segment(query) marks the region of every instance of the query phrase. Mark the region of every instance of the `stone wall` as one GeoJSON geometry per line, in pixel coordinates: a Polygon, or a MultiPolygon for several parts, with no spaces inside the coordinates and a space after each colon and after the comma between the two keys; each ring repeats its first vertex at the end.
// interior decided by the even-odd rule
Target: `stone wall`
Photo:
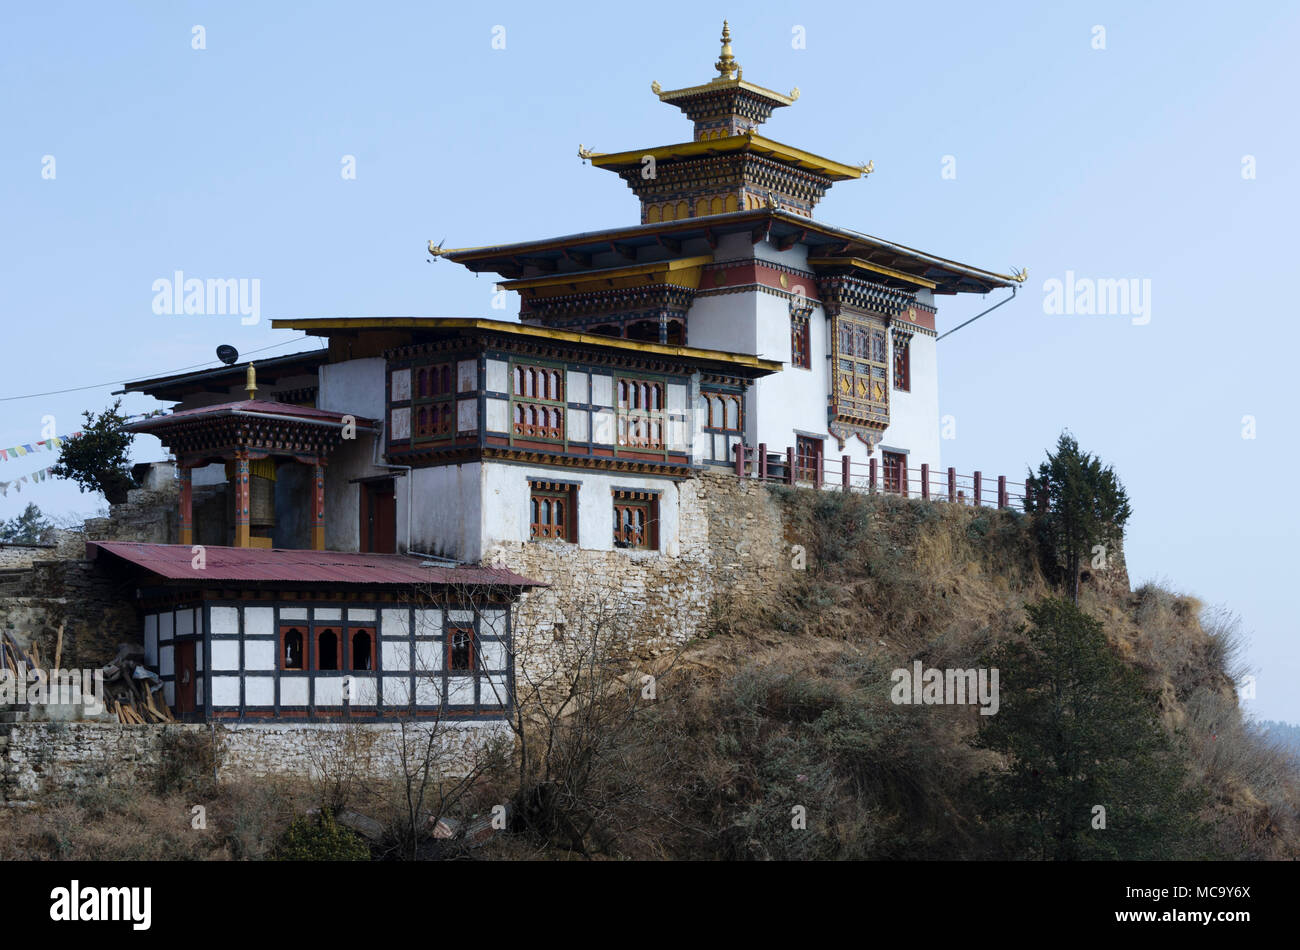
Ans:
{"type": "Polygon", "coordinates": [[[566,637],[586,637],[599,624],[602,641],[626,644],[622,652],[646,660],[666,653],[709,631],[719,612],[745,609],[745,602],[772,589],[789,562],[779,504],[766,486],[723,472],[707,471],[679,485],[679,555],[673,558],[656,552],[624,549],[588,550],[560,542],[501,543],[491,549],[486,560],[552,586],[527,594],[514,614],[514,631],[517,665],[529,667],[516,675],[539,672],[559,660],[566,647],[555,645],[566,637]]]}
{"type": "Polygon", "coordinates": [[[282,774],[312,777],[338,770],[345,763],[362,774],[381,779],[401,776],[401,747],[404,740],[415,755],[421,754],[430,729],[437,730],[434,746],[444,774],[453,777],[466,773],[467,766],[488,743],[511,736],[504,722],[421,724],[410,727],[405,739],[397,724],[302,724],[290,726],[182,724],[165,726],[78,722],[0,724],[0,804],[31,803],[49,792],[106,782],[146,785],[152,781],[162,763],[168,738],[187,734],[215,744],[220,778],[282,774]]]}
{"type": "Polygon", "coordinates": [[[142,622],[134,601],[134,586],[106,572],[97,562],[70,559],[34,563],[23,596],[0,598],[0,624],[25,647],[38,641],[42,657],[52,660],[58,627],[64,625],[62,665],[68,668],[98,667],[112,659],[120,642],[140,642],[142,622]]]}

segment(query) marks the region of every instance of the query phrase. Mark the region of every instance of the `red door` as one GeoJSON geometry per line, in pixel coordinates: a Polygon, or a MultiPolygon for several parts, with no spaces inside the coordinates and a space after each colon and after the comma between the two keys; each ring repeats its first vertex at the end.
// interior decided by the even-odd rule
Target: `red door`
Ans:
{"type": "Polygon", "coordinates": [[[176,647],[175,664],[176,683],[175,688],[175,711],[178,717],[195,711],[195,641],[178,642],[176,647]]]}
{"type": "Polygon", "coordinates": [[[361,552],[382,553],[396,553],[396,513],[394,484],[392,480],[384,481],[363,483],[361,503],[360,548],[361,552]]]}

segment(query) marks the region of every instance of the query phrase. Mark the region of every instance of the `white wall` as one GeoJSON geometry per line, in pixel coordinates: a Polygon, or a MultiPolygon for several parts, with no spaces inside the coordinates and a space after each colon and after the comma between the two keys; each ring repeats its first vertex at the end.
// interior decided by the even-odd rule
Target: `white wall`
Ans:
{"type": "MultiPolygon", "coordinates": [[[[418,552],[477,561],[483,552],[482,535],[482,510],[488,502],[482,490],[483,463],[459,464],[415,469],[411,474],[413,499],[412,510],[412,549],[418,552]]],[[[399,546],[404,544],[407,504],[407,492],[404,485],[398,484],[396,500],[399,546]]]]}

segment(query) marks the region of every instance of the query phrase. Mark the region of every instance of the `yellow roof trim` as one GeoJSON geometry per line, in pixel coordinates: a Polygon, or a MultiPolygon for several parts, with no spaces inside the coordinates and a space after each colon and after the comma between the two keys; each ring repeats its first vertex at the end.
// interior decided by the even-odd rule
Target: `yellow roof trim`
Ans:
{"type": "Polygon", "coordinates": [[[594,153],[588,158],[595,167],[609,167],[623,165],[640,165],[644,156],[649,155],[657,159],[686,158],[713,153],[726,153],[740,151],[751,151],[784,159],[837,180],[864,178],[866,173],[862,167],[837,162],[756,134],[746,133],[716,139],[702,140],[617,153],[594,153]]]}
{"type": "Polygon", "coordinates": [[[786,107],[796,102],[796,97],[785,95],[740,79],[729,79],[718,77],[708,83],[674,90],[667,90],[657,93],[660,101],[672,104],[678,99],[695,95],[731,89],[738,89],[755,93],[779,102],[786,107]]]}
{"type": "Polygon", "coordinates": [[[809,265],[814,268],[819,264],[832,265],[847,265],[907,281],[932,290],[936,288],[937,283],[905,272],[870,262],[860,258],[848,257],[818,258],[809,258],[809,265]]]}
{"type": "Polygon", "coordinates": [[[288,319],[272,319],[272,328],[298,330],[309,333],[322,330],[400,329],[473,329],[567,342],[610,347],[616,349],[699,360],[707,360],[775,372],[782,369],[784,363],[738,353],[644,342],[495,320],[471,318],[357,317],[288,319]]]}
{"type": "Polygon", "coordinates": [[[632,277],[645,274],[668,273],[701,267],[713,261],[713,255],[699,256],[598,270],[577,271],[543,277],[523,278],[498,282],[500,287],[509,290],[533,289],[632,277]]]}

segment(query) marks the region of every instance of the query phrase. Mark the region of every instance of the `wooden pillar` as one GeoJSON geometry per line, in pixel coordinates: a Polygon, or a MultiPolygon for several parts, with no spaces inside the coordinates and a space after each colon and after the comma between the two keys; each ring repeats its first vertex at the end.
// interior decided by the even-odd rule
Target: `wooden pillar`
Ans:
{"type": "Polygon", "coordinates": [[[973,481],[973,486],[974,506],[982,506],[982,473],[978,470],[974,472],[973,481]]]}
{"type": "Polygon", "coordinates": [[[820,449],[813,454],[813,465],[814,469],[813,476],[813,484],[816,489],[821,489],[823,485],[824,475],[824,457],[820,449]]]}
{"type": "Polygon", "coordinates": [[[743,442],[737,442],[734,448],[735,460],[735,474],[739,477],[744,477],[745,473],[744,447],[743,442]]]}
{"type": "Polygon", "coordinates": [[[948,497],[949,501],[955,503],[958,499],[956,474],[954,466],[947,469],[948,497]]]}
{"type": "Polygon", "coordinates": [[[842,477],[842,489],[846,492],[850,490],[851,474],[851,464],[849,455],[841,455],[842,477]]]}
{"type": "Polygon", "coordinates": [[[904,454],[898,464],[898,481],[901,495],[906,498],[909,493],[909,471],[907,465],[907,458],[904,454]]]}
{"type": "Polygon", "coordinates": [[[757,465],[759,479],[765,481],[768,476],[767,448],[766,443],[759,443],[757,465]]]}
{"type": "Polygon", "coordinates": [[[241,452],[236,455],[235,478],[235,547],[251,547],[250,514],[250,464],[247,452],[241,452]]]}
{"type": "Polygon", "coordinates": [[[787,447],[787,476],[786,480],[788,484],[793,485],[796,483],[796,456],[794,447],[787,447]]]}
{"type": "Polygon", "coordinates": [[[1006,477],[1003,475],[999,475],[997,484],[998,502],[999,509],[1009,507],[1006,483],[1006,477]]]}
{"type": "Polygon", "coordinates": [[[325,550],[325,467],[323,461],[317,460],[313,466],[313,491],[311,515],[311,541],[313,550],[325,550]]]}
{"type": "Polygon", "coordinates": [[[192,469],[189,465],[180,464],[178,474],[180,483],[179,502],[179,543],[183,545],[194,545],[192,491],[192,469]]]}
{"type": "Polygon", "coordinates": [[[921,466],[921,497],[927,500],[930,498],[929,473],[929,464],[924,462],[921,466]]]}
{"type": "Polygon", "coordinates": [[[869,488],[873,494],[877,489],[878,461],[876,458],[871,458],[869,464],[869,488]]]}

